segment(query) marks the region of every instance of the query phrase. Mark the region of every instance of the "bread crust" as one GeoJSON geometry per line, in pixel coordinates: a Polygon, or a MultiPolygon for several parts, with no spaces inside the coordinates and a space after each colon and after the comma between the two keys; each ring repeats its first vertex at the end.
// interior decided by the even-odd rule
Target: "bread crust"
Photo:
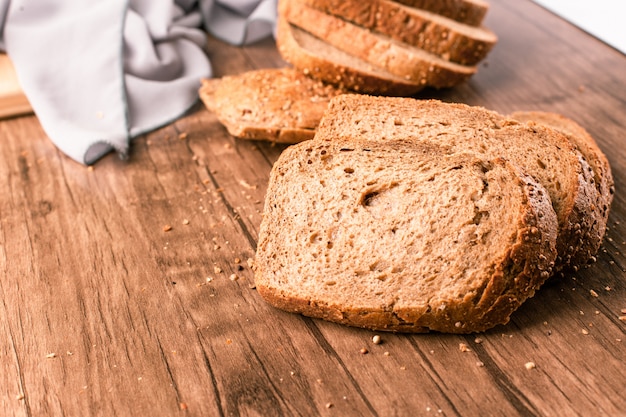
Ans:
{"type": "Polygon", "coordinates": [[[412,47],[353,24],[347,21],[325,13],[310,7],[303,3],[291,0],[279,0],[279,17],[285,20],[317,38],[342,51],[369,63],[373,66],[383,69],[401,78],[435,88],[449,88],[468,80],[477,70],[476,66],[463,65],[454,63],[427,52],[423,49],[412,47]]]}
{"type": "MultiPolygon", "coordinates": [[[[483,331],[508,321],[512,313],[549,278],[556,253],[555,248],[557,221],[548,196],[542,187],[505,160],[499,159],[488,161],[469,155],[448,156],[441,148],[408,142],[370,142],[354,138],[328,142],[314,140],[301,143],[286,150],[275,164],[271,174],[255,262],[255,284],[260,295],[277,308],[343,324],[384,331],[470,333],[483,331]],[[502,226],[501,235],[485,231],[481,242],[503,238],[508,245],[489,253],[484,263],[463,272],[467,252],[438,254],[454,261],[431,275],[420,267],[438,261],[434,258],[411,259],[429,248],[420,239],[404,241],[413,229],[400,236],[392,256],[397,264],[380,271],[368,263],[388,256],[375,251],[376,239],[396,239],[387,234],[385,226],[397,220],[399,229],[408,228],[404,218],[395,218],[393,213],[409,213],[410,207],[386,209],[385,221],[380,224],[360,223],[363,208],[340,202],[358,200],[361,191],[354,184],[376,181],[368,175],[374,170],[385,180],[411,183],[401,190],[417,191],[423,184],[410,182],[406,172],[432,172],[434,176],[455,170],[489,184],[482,187],[486,201],[497,195],[500,186],[516,198],[510,209],[512,217],[502,226]],[[295,226],[301,216],[329,240],[319,252],[311,253],[317,235],[303,239],[308,233],[295,226]],[[347,170],[335,177],[330,172],[340,164],[358,157],[355,171],[347,170]],[[356,237],[350,246],[344,246],[342,237],[360,231],[373,239],[365,242],[356,237]],[[312,190],[321,183],[331,184],[334,178],[341,183],[335,188],[331,186],[324,198],[312,190]],[[379,298],[370,286],[389,288],[389,292],[379,298]],[[357,182],[341,178],[352,175],[363,175],[357,182]],[[354,295],[342,296],[345,286],[354,290],[354,295]],[[400,170],[408,161],[414,170],[400,170]],[[433,161],[439,161],[437,170],[429,168],[433,161]],[[338,206],[346,208],[337,218],[338,206]],[[349,151],[354,153],[345,157],[340,155],[349,151]],[[374,161],[372,166],[366,165],[367,161],[374,161]],[[439,282],[431,288],[429,282],[439,282]]],[[[463,217],[454,202],[450,207],[436,206],[439,211],[415,213],[425,223],[447,216],[446,212],[463,217]]],[[[456,242],[458,230],[441,227],[437,239],[456,242]]],[[[404,200],[390,199],[400,206],[411,206],[414,196],[404,200]]],[[[475,243],[461,239],[459,250],[471,248],[475,243]]],[[[382,251],[391,251],[389,247],[378,247],[382,251]]]]}
{"type": "Polygon", "coordinates": [[[276,39],[278,50],[283,58],[304,74],[331,84],[356,92],[368,94],[396,96],[411,96],[422,90],[426,85],[408,80],[382,70],[378,70],[361,61],[353,65],[347,61],[356,59],[340,51],[336,51],[337,55],[344,54],[346,59],[339,61],[323,54],[318,50],[314,51],[302,45],[302,39],[308,37],[315,41],[313,37],[298,29],[283,19],[279,18],[277,24],[277,34],[276,39]]]}
{"type": "Polygon", "coordinates": [[[590,182],[595,185],[597,192],[591,196],[591,209],[595,214],[588,217],[577,234],[575,241],[577,245],[571,265],[574,269],[591,261],[598,251],[604,237],[609,214],[614,194],[614,182],[610,165],[607,158],[591,135],[581,126],[571,119],[556,113],[540,111],[520,111],[512,113],[509,117],[531,125],[538,124],[554,129],[564,134],[582,155],[581,163],[584,167],[585,175],[585,181],[590,182]]]}
{"type": "Polygon", "coordinates": [[[480,26],[488,12],[489,6],[487,2],[480,0],[394,0],[407,6],[427,10],[433,13],[436,13],[459,22],[473,26],[480,26]]]}
{"type": "MultiPolygon", "coordinates": [[[[306,8],[297,5],[304,4],[328,14],[344,19],[368,30],[388,36],[392,39],[424,50],[447,60],[465,65],[475,65],[486,57],[498,40],[496,35],[487,28],[469,26],[439,15],[419,9],[406,6],[390,0],[371,0],[367,2],[356,0],[289,0],[293,3],[295,13],[301,17],[298,21],[309,18],[306,8]]],[[[317,20],[313,23],[318,24],[317,20]]]]}

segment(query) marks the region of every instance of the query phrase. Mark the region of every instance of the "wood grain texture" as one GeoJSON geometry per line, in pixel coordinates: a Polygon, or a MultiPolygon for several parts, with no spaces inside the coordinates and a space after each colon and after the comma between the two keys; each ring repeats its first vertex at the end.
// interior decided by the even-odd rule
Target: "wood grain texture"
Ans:
{"type": "MultiPolygon", "coordinates": [[[[427,91],[420,96],[480,105],[503,112],[523,109],[556,111],[573,118],[589,130],[610,159],[617,188],[607,234],[596,263],[573,275],[551,281],[513,315],[511,323],[478,336],[381,334],[383,344],[372,343],[373,333],[285,313],[268,306],[254,290],[248,259],[253,258],[269,172],[284,146],[234,139],[201,104],[177,122],[135,140],[128,162],[109,154],[91,169],[73,162],[51,144],[34,116],[0,120],[0,382],[0,408],[2,416],[427,416],[432,415],[461,416],[619,416],[626,410],[626,321],[626,242],[625,179],[626,57],[530,2],[492,1],[486,23],[501,39],[475,78],[453,90],[427,91]]],[[[240,49],[211,40],[208,45],[216,76],[257,68],[284,66],[271,40],[240,49]]]]}

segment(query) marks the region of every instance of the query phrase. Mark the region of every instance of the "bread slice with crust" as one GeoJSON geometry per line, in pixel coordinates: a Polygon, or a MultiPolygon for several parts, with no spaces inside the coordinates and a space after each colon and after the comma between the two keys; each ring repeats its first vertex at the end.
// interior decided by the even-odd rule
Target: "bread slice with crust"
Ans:
{"type": "Polygon", "coordinates": [[[304,74],[355,92],[378,95],[401,96],[410,96],[425,88],[425,84],[406,79],[391,73],[384,69],[375,67],[362,60],[336,48],[329,44],[290,24],[285,19],[278,17],[276,38],[277,46],[282,58],[304,74]]]}
{"type": "Polygon", "coordinates": [[[485,159],[468,154],[449,155],[446,149],[415,141],[372,141],[359,139],[358,134],[351,138],[343,137],[330,141],[313,140],[294,145],[283,152],[271,171],[255,261],[255,285],[261,296],[278,308],[349,325],[381,330],[408,332],[435,331],[457,333],[479,332],[507,322],[510,316],[549,276],[555,256],[557,221],[547,193],[538,183],[501,158],[485,159]]]}
{"type": "Polygon", "coordinates": [[[477,71],[476,67],[453,63],[419,48],[396,41],[391,38],[372,31],[308,6],[302,2],[291,0],[279,0],[279,18],[284,20],[329,45],[366,62],[373,66],[384,70],[401,78],[420,84],[437,88],[448,88],[459,84],[470,78],[477,71]]]}
{"type": "Polygon", "coordinates": [[[571,119],[560,114],[540,111],[518,111],[508,116],[513,119],[531,124],[538,124],[550,127],[564,134],[581,153],[584,157],[593,171],[593,182],[597,190],[597,200],[594,204],[598,215],[594,217],[597,221],[592,225],[587,235],[592,237],[584,239],[582,250],[587,252],[586,258],[590,258],[597,253],[605,233],[608,217],[614,194],[614,182],[610,166],[607,158],[591,135],[581,126],[571,119]]]}
{"type": "Polygon", "coordinates": [[[207,108],[214,113],[231,135],[242,139],[264,140],[282,143],[293,143],[312,138],[331,97],[346,92],[344,90],[311,78],[291,68],[252,70],[236,75],[204,80],[198,94],[207,108]]]}
{"type": "Polygon", "coordinates": [[[580,266],[589,260],[588,247],[596,247],[599,242],[587,242],[600,237],[590,232],[601,216],[595,205],[599,198],[597,190],[593,182],[593,175],[585,159],[563,134],[545,126],[523,124],[482,108],[430,100],[418,100],[407,98],[374,97],[363,95],[342,95],[332,99],[316,133],[315,139],[332,141],[357,135],[362,138],[374,141],[408,140],[431,143],[442,147],[451,153],[472,153],[489,159],[502,157],[519,166],[547,189],[556,212],[559,224],[557,270],[580,266]]]}
{"type": "Polygon", "coordinates": [[[489,9],[489,4],[482,0],[394,0],[400,3],[412,7],[429,11],[472,26],[480,26],[484,19],[489,9]]]}
{"type": "MultiPolygon", "coordinates": [[[[392,0],[371,0],[367,2],[356,0],[290,0],[295,13],[302,19],[306,19],[309,14],[307,7],[302,7],[302,4],[350,22],[365,29],[387,36],[396,41],[408,44],[426,51],[447,60],[465,65],[475,65],[486,57],[498,40],[496,35],[487,28],[470,26],[428,11],[406,6],[392,0]]],[[[312,21],[312,25],[318,22],[312,21]]]]}

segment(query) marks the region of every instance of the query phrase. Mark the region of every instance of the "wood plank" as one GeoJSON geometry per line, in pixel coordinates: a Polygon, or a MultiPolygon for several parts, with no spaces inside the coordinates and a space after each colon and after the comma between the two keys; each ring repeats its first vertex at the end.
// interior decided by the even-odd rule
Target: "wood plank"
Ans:
{"type": "Polygon", "coordinates": [[[32,113],[32,109],[28,100],[24,94],[19,84],[15,70],[10,60],[6,54],[0,53],[0,119],[10,117],[32,113]]]}
{"type": "MultiPolygon", "coordinates": [[[[284,313],[267,305],[253,289],[253,274],[246,260],[253,258],[270,168],[285,146],[234,139],[202,105],[172,124],[133,141],[129,162],[110,154],[90,169],[71,161],[52,145],[33,115],[0,121],[0,290],[0,407],[6,416],[57,415],[77,416],[176,415],[202,416],[335,415],[348,416],[461,415],[554,416],[620,415],[626,408],[626,323],[620,317],[626,315],[626,244],[624,188],[626,164],[623,142],[626,131],[621,115],[626,114],[626,57],[530,2],[493,1],[486,23],[501,37],[498,45],[473,80],[453,90],[424,92],[421,96],[481,105],[504,113],[519,109],[540,109],[561,112],[577,120],[593,134],[610,159],[616,180],[616,193],[607,236],[595,264],[563,279],[554,279],[514,314],[511,323],[477,336],[381,334],[382,344],[373,344],[374,333],[284,313]]],[[[216,76],[284,65],[270,39],[242,49],[211,40],[207,45],[216,76]]]]}

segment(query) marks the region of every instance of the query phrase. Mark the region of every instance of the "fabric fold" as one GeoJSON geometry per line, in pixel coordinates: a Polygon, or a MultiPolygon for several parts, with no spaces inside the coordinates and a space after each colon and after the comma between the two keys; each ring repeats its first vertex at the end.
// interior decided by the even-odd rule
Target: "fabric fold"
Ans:
{"type": "Polygon", "coordinates": [[[0,0],[0,48],[4,49],[12,60],[20,83],[46,133],[60,150],[78,162],[90,165],[112,150],[123,156],[127,155],[131,139],[176,120],[196,103],[201,79],[212,76],[211,65],[206,53],[206,30],[214,36],[236,45],[257,41],[272,34],[276,10],[276,0],[193,1],[189,0],[110,0],[104,2],[87,2],[79,0],[0,0]]]}

